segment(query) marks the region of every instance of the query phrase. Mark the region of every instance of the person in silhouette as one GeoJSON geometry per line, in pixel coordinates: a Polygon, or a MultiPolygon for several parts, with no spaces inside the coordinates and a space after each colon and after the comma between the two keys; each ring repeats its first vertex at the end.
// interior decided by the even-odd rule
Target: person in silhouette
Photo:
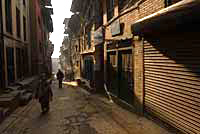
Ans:
{"type": "Polygon", "coordinates": [[[46,75],[44,74],[42,74],[40,80],[39,87],[37,88],[35,98],[39,100],[39,102],[41,105],[42,113],[44,113],[48,112],[50,107],[49,106],[49,101],[52,101],[53,93],[51,89],[51,81],[47,80],[46,75]]]}
{"type": "Polygon", "coordinates": [[[64,76],[63,72],[59,69],[57,73],[57,79],[59,82],[59,88],[62,88],[62,83],[64,76]]]}

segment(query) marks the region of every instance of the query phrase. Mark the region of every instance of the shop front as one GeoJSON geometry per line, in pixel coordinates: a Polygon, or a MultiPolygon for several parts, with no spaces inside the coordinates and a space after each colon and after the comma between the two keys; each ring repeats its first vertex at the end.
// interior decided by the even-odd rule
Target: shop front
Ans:
{"type": "Polygon", "coordinates": [[[200,69],[199,71],[200,63],[200,41],[199,37],[200,31],[200,18],[198,14],[200,11],[200,3],[196,0],[184,0],[171,7],[162,10],[152,15],[138,21],[132,25],[132,31],[134,36],[139,38],[135,42],[136,45],[141,43],[143,58],[144,58],[143,63],[143,85],[143,97],[144,112],[157,118],[180,130],[181,132],[195,134],[200,133],[200,69]]]}
{"type": "Polygon", "coordinates": [[[109,91],[116,97],[120,99],[126,103],[133,106],[134,100],[134,92],[133,69],[133,58],[132,54],[133,54],[132,40],[131,39],[129,40],[124,40],[112,42],[112,40],[107,46],[107,83],[109,91]]]}

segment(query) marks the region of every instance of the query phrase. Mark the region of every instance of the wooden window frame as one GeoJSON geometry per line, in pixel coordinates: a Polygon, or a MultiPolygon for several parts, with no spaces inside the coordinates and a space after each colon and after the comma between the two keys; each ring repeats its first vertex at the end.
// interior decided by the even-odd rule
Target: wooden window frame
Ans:
{"type": "Polygon", "coordinates": [[[20,38],[21,38],[21,26],[20,13],[20,8],[19,10],[16,6],[16,27],[17,37],[20,38]]]}
{"type": "Polygon", "coordinates": [[[107,19],[108,21],[112,19],[114,16],[114,9],[115,5],[114,7],[115,3],[115,0],[107,0],[107,19]]]}
{"type": "Polygon", "coordinates": [[[11,34],[13,33],[12,26],[13,28],[12,23],[12,0],[5,0],[5,6],[6,20],[6,31],[11,34]]]}
{"type": "Polygon", "coordinates": [[[26,6],[26,0],[23,0],[23,5],[26,6]]]}
{"type": "Polygon", "coordinates": [[[91,31],[88,31],[87,34],[87,41],[88,49],[92,48],[91,47],[91,31]]]}
{"type": "Polygon", "coordinates": [[[27,39],[27,29],[26,24],[27,26],[26,18],[27,17],[23,16],[23,24],[24,36],[24,41],[28,40],[27,39]]]}
{"type": "Polygon", "coordinates": [[[119,13],[120,12],[124,9],[124,8],[126,4],[129,4],[127,3],[131,0],[118,0],[119,13]]]}
{"type": "Polygon", "coordinates": [[[96,13],[95,19],[96,17],[95,30],[96,30],[101,26],[103,25],[103,9],[102,2],[98,0],[96,0],[96,7],[95,5],[96,9],[95,11],[96,13]]]}
{"type": "Polygon", "coordinates": [[[183,1],[181,0],[165,0],[165,7],[171,6],[172,5],[180,1],[183,1]]]}

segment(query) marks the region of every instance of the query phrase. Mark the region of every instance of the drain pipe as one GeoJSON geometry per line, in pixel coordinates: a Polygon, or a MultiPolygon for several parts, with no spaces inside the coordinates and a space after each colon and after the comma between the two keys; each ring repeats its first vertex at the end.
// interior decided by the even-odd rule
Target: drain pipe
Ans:
{"type": "Polygon", "coordinates": [[[3,28],[3,22],[2,7],[2,0],[0,0],[0,25],[1,23],[0,27],[1,31],[0,32],[0,40],[2,44],[0,46],[0,51],[3,51],[1,53],[2,57],[1,55],[2,61],[2,65],[3,63],[2,70],[2,74],[3,72],[2,76],[0,76],[1,77],[3,78],[3,83],[2,81],[3,86],[2,84],[3,88],[5,88],[5,68],[4,64],[5,66],[4,55],[4,39],[3,35],[4,37],[3,28]]]}
{"type": "Polygon", "coordinates": [[[108,97],[110,103],[113,103],[112,96],[111,98],[110,91],[109,93],[106,85],[104,82],[104,88],[108,97]]]}

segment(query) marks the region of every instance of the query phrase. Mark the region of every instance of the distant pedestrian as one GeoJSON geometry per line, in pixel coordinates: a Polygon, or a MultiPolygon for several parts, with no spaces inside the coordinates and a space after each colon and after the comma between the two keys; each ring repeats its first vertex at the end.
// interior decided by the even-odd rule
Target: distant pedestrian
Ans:
{"type": "Polygon", "coordinates": [[[39,86],[36,91],[35,98],[38,99],[39,99],[39,103],[41,104],[42,113],[44,113],[48,112],[50,107],[49,106],[49,101],[52,101],[53,94],[51,88],[51,81],[48,81],[45,74],[42,74],[40,80],[39,86]]]}
{"type": "Polygon", "coordinates": [[[64,76],[63,72],[59,69],[57,73],[57,79],[59,82],[59,88],[62,88],[62,83],[64,76]]]}

